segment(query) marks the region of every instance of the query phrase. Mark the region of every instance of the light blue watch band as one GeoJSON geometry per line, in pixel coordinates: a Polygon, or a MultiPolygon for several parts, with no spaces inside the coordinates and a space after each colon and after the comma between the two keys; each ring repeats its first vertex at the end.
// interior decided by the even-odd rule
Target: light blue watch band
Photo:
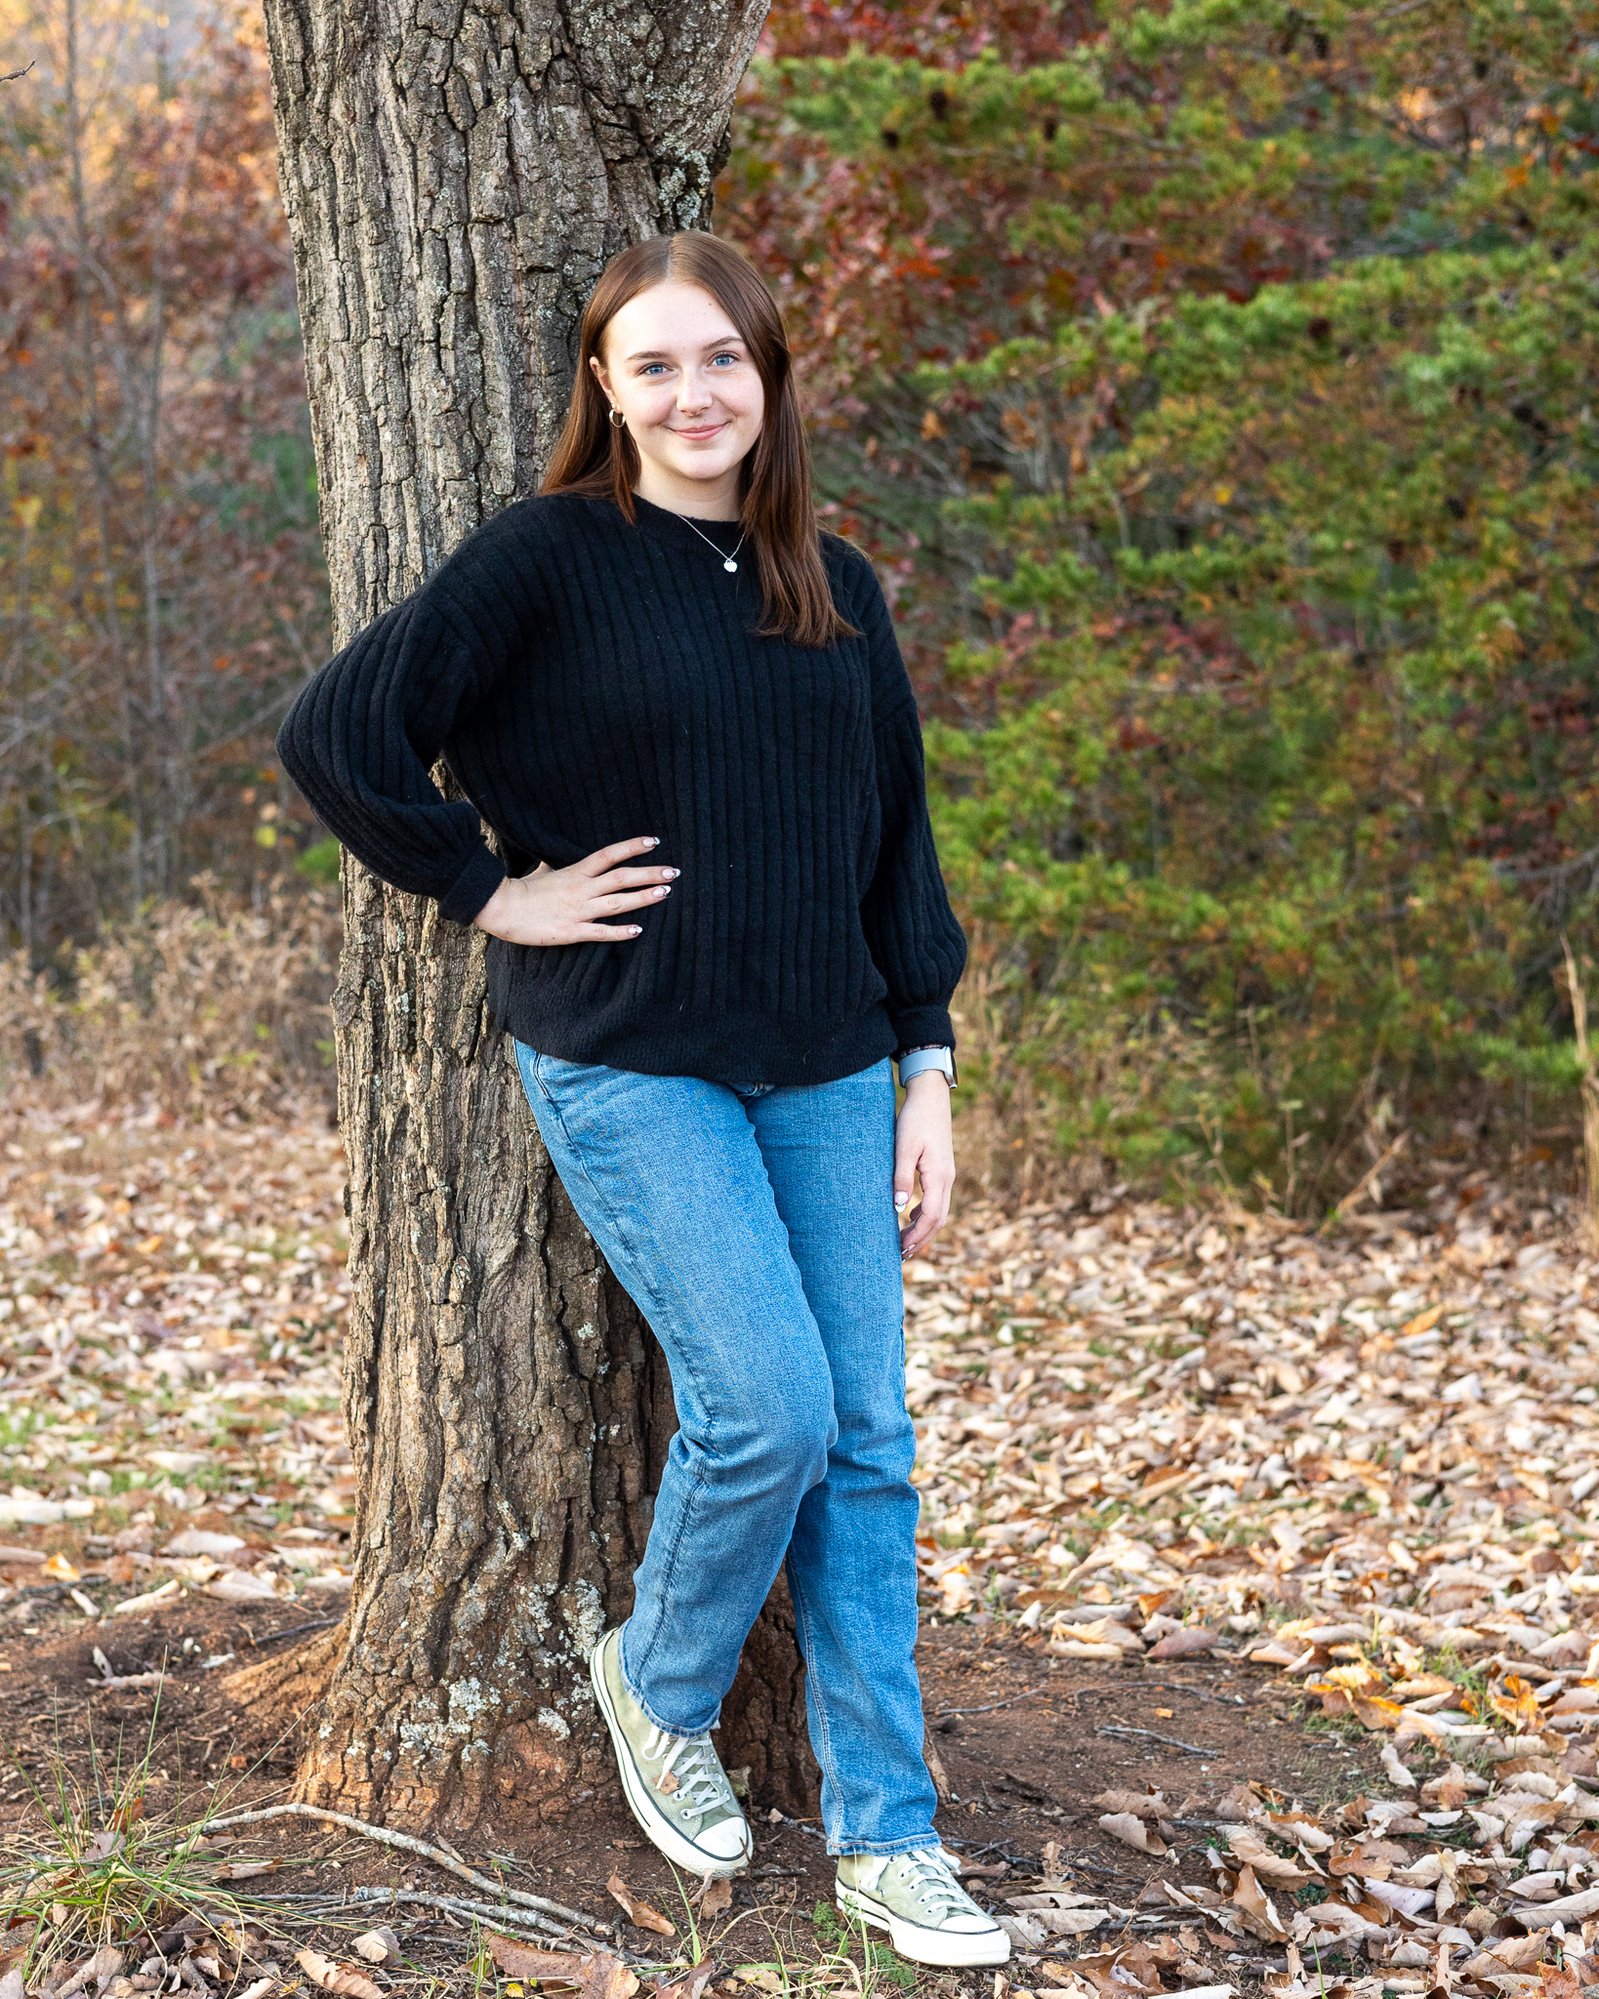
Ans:
{"type": "Polygon", "coordinates": [[[931,1068],[946,1071],[946,1062],[952,1052],[945,1048],[926,1047],[910,1051],[898,1059],[899,1080],[902,1087],[916,1074],[925,1069],[931,1068]]]}

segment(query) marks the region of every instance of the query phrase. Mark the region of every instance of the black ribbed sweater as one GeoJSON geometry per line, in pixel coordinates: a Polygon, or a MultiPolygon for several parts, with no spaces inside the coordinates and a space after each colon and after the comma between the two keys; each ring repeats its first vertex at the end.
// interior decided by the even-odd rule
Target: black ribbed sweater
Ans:
{"type": "Polygon", "coordinates": [[[328,829],[383,880],[438,900],[443,916],[469,923],[508,872],[571,864],[611,842],[652,833],[662,842],[635,862],[682,869],[665,900],[623,914],[643,931],[614,943],[487,947],[493,1020],[536,1049],[567,1059],[730,1082],[829,1081],[920,1043],[955,1043],[948,1009],[968,948],[942,881],[927,811],[918,707],[872,563],[838,535],[820,537],[835,603],[864,635],[812,649],[753,632],[764,616],[752,546],[746,541],[736,574],[721,565],[741,533],[736,523],[686,520],[639,497],[634,525],[613,501],[562,493],[516,500],[471,533],[416,591],[361,630],[300,692],[277,737],[282,762],[328,829]],[[444,800],[429,771],[441,755],[471,802],[444,800]],[[484,840],[479,815],[496,833],[499,854],[484,840]]]}

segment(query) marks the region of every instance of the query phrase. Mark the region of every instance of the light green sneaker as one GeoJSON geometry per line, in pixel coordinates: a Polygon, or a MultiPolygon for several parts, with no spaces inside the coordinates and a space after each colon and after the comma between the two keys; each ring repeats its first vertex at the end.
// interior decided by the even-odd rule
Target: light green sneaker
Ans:
{"type": "Polygon", "coordinates": [[[589,1655],[590,1675],[596,1698],[611,1735],[628,1804],[650,1841],[674,1864],[699,1877],[737,1874],[749,1865],[754,1839],[707,1733],[689,1737],[668,1735],[653,1724],[624,1684],[618,1662],[620,1626],[605,1633],[589,1655]]]}
{"type": "Polygon", "coordinates": [[[1005,1963],[1012,1953],[1009,1934],[970,1898],[955,1878],[953,1858],[941,1846],[892,1855],[844,1854],[837,1861],[836,1903],[843,1910],[888,1931],[893,1950],[904,1959],[942,1967],[978,1966],[1005,1963]]]}

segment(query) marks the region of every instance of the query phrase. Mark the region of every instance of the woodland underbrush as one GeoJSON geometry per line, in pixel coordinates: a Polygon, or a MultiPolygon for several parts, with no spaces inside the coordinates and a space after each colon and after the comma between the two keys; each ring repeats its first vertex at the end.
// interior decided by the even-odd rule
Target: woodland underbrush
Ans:
{"type": "MultiPolygon", "coordinates": [[[[1547,1103],[1477,1088],[1456,1100],[1436,1091],[1404,1100],[1375,1072],[1313,1116],[1262,1056],[1262,1036],[1183,1027],[1169,1014],[1135,1021],[1123,1005],[1096,1008],[1080,985],[1045,979],[1019,942],[980,919],[968,922],[972,951],[954,1006],[961,1077],[955,1123],[962,1194],[1024,1202],[1137,1191],[1228,1209],[1260,1209],[1305,1218],[1403,1201],[1438,1158],[1468,1157],[1503,1179],[1529,1170],[1577,1188],[1581,1127],[1575,1091],[1568,1123],[1550,1122],[1547,1103]],[[1161,1131],[1161,1146],[1128,1145],[1127,1132],[1161,1131]]],[[[337,890],[286,880],[248,902],[201,878],[187,900],[162,900],[39,968],[18,951],[0,956],[0,1069],[12,1113],[139,1115],[171,1123],[334,1122],[336,1099],[330,1002],[338,971],[340,917],[337,890]]]]}

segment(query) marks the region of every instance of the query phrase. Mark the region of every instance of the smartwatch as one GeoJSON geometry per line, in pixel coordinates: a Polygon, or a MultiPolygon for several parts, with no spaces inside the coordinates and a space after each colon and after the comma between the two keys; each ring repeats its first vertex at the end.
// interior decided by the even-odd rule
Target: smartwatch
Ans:
{"type": "Polygon", "coordinates": [[[953,1050],[947,1045],[928,1044],[904,1051],[898,1058],[899,1081],[902,1087],[916,1074],[925,1069],[938,1069],[952,1089],[957,1086],[958,1080],[953,1050]]]}

